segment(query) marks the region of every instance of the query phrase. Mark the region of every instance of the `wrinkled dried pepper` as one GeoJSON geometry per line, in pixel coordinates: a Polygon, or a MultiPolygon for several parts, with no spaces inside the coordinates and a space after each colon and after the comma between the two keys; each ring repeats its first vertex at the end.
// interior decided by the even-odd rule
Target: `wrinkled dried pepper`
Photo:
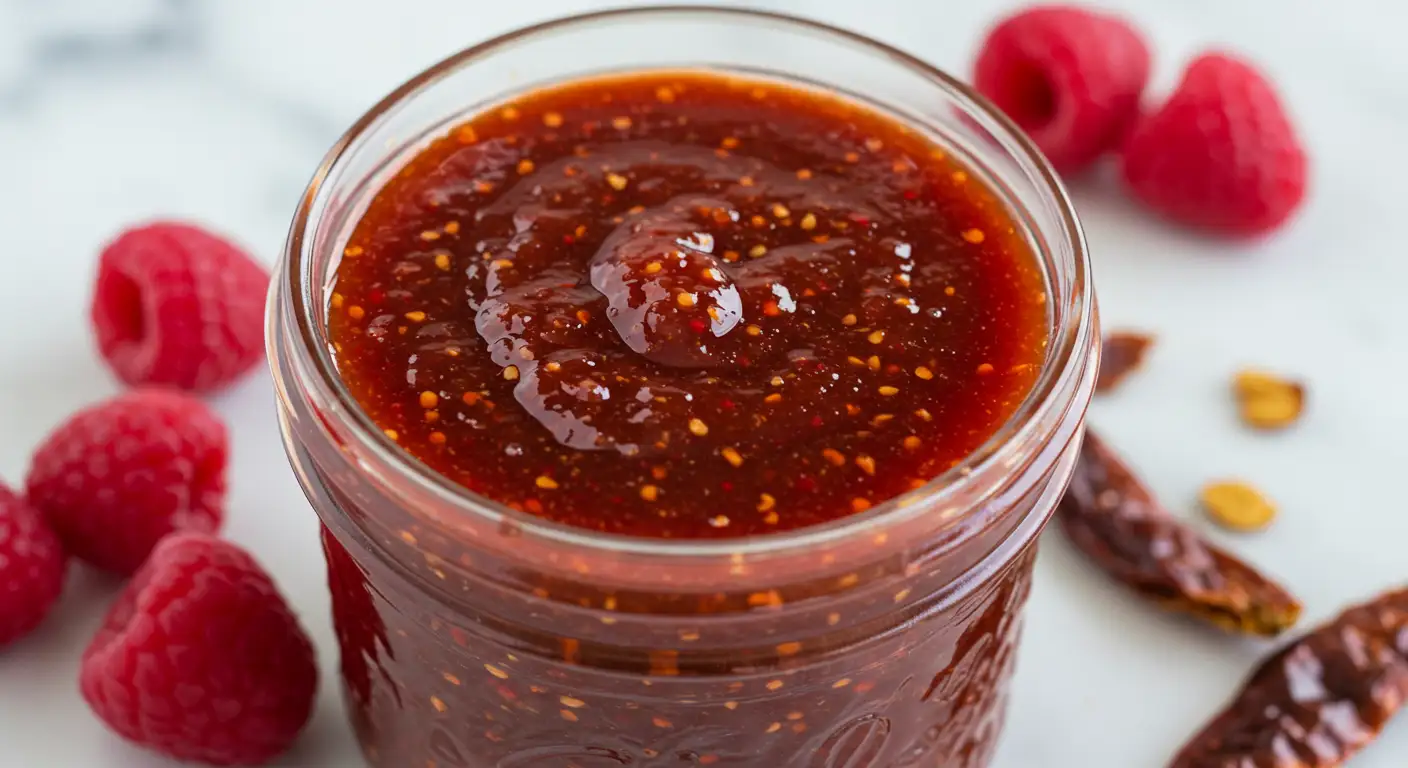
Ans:
{"type": "Polygon", "coordinates": [[[1109,575],[1152,600],[1233,631],[1274,637],[1295,624],[1302,605],[1281,586],[1234,556],[1202,538],[1198,532],[1173,517],[1113,451],[1098,437],[1088,432],[1070,485],[1058,508],[1058,518],[1071,541],[1109,575]]]}
{"type": "Polygon", "coordinates": [[[1408,591],[1407,587],[1354,607],[1270,657],[1248,678],[1238,696],[1179,753],[1169,768],[1338,768],[1371,742],[1408,698],[1408,591]]]}

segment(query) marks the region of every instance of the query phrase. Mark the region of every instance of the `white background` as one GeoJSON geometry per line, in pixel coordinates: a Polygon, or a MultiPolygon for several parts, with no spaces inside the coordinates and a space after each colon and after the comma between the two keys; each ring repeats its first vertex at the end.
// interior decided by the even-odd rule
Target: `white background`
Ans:
{"type": "MultiPolygon", "coordinates": [[[[1408,9],[1394,0],[1132,0],[1110,3],[1143,24],[1157,48],[1156,87],[1166,89],[1189,54],[1213,45],[1233,48],[1259,60],[1282,88],[1312,151],[1314,196],[1295,225],[1261,244],[1229,245],[1161,226],[1099,182],[1075,190],[1090,236],[1105,324],[1154,330],[1161,338],[1148,370],[1094,408],[1092,419],[1127,453],[1174,509],[1191,516],[1198,484],[1216,475],[1248,477],[1282,503],[1283,516],[1265,535],[1218,538],[1283,578],[1305,599],[1311,622],[1330,616],[1342,605],[1408,578],[1408,504],[1404,503],[1408,406],[1408,250],[1402,245],[1408,165],[1408,9]],[[1228,376],[1243,364],[1264,365],[1304,377],[1311,391],[1308,417],[1288,434],[1261,437],[1238,428],[1227,394],[1228,376]]],[[[272,264],[304,182],[340,130],[396,83],[455,50],[527,21],[595,5],[565,0],[478,1],[260,0],[198,3],[175,0],[0,0],[0,329],[0,477],[19,484],[32,446],[66,413],[117,390],[92,351],[85,317],[92,263],[104,239],[134,220],[160,215],[190,216],[224,229],[272,264]]],[[[1267,647],[1170,618],[1135,601],[1084,566],[1056,534],[1044,546],[1008,729],[996,768],[1157,768],[1223,700],[1267,647]]],[[[302,615],[321,651],[326,678],[315,722],[283,766],[350,768],[358,763],[335,686],[335,652],[314,519],[287,469],[276,435],[271,388],[263,371],[214,402],[232,423],[235,445],[227,534],[265,561],[302,615]]],[[[167,764],[113,738],[86,712],[74,685],[79,654],[115,587],[76,568],[69,596],[40,634],[0,654],[0,767],[149,768],[167,764]]],[[[962,73],[984,26],[1015,2],[772,0],[757,6],[805,12],[879,37],[962,73]]],[[[1353,768],[1401,768],[1408,746],[1408,721],[1398,723],[1353,768]]]]}

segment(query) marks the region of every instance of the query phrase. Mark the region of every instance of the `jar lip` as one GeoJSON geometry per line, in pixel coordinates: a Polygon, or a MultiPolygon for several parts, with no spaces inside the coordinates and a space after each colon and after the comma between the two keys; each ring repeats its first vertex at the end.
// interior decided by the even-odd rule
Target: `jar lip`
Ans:
{"type": "Polygon", "coordinates": [[[1075,388],[1086,373],[1082,352],[1094,332],[1095,307],[1085,235],[1070,198],[1056,171],[1021,129],[983,96],[956,78],[910,54],[862,34],[803,17],[769,11],[700,5],[675,5],[609,9],[561,17],[511,31],[451,55],[411,78],[369,109],[334,144],[316,170],[301,199],[285,247],[283,269],[297,341],[311,354],[315,386],[324,402],[336,402],[353,419],[354,436],[374,457],[458,511],[478,516],[488,523],[515,529],[516,533],[580,550],[686,559],[772,555],[813,549],[882,528],[944,506],[965,491],[1002,477],[1017,461],[1019,448],[1037,438],[1042,424],[1070,404],[1055,395],[1075,388]],[[958,100],[964,110],[990,118],[1015,147],[1028,170],[1035,170],[1041,191],[1054,202],[1075,261],[1071,302],[1053,329],[1051,351],[1032,390],[1005,424],[963,461],[914,491],[876,505],[870,510],[821,525],[765,536],[702,540],[673,540],[604,533],[560,524],[509,508],[435,473],[391,441],[366,414],[341,379],[327,345],[320,340],[315,309],[317,286],[305,281],[305,241],[313,238],[313,206],[327,177],[351,146],[386,112],[465,65],[521,40],[586,24],[654,18],[682,18],[694,16],[773,24],[827,37],[883,55],[930,80],[958,100]]]}

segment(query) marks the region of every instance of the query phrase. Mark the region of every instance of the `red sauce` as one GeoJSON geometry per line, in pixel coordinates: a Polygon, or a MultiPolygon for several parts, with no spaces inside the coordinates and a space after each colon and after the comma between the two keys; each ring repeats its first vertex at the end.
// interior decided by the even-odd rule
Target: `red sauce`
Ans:
{"type": "Polygon", "coordinates": [[[336,274],[329,329],[344,382],[374,421],[405,450],[445,477],[518,509],[572,526],[640,536],[694,538],[758,535],[819,524],[859,512],[931,479],[971,454],[1007,420],[1029,391],[1042,361],[1047,330],[1044,281],[1031,247],[996,193],[943,149],[903,124],[850,102],[774,83],[695,73],[658,73],[585,81],[537,92],[474,118],[430,143],[379,191],[357,226],[336,274]]]}

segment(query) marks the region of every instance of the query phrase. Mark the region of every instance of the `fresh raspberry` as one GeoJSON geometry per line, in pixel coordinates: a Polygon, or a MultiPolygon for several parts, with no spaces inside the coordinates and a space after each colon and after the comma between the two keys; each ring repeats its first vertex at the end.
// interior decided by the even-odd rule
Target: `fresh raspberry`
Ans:
{"type": "Polygon", "coordinates": [[[101,253],[91,315],[100,352],[119,378],[130,385],[154,384],[201,392],[214,390],[232,382],[263,358],[263,319],[269,273],[242,250],[222,238],[191,225],[162,222],[126,231],[101,253]]]}
{"type": "Polygon", "coordinates": [[[57,536],[38,512],[8,488],[0,485],[0,646],[6,645],[27,634],[39,625],[57,601],[64,583],[67,559],[57,536]]]}
{"type": "Polygon", "coordinates": [[[1063,173],[1077,173],[1120,143],[1138,113],[1139,99],[1150,74],[1150,53],[1140,34],[1123,19],[1074,7],[1054,5],[1027,9],[1005,19],[991,30],[980,50],[974,69],[974,86],[1024,129],[1056,168],[1063,173]]]}
{"type": "Polygon", "coordinates": [[[49,520],[70,554],[101,568],[123,575],[136,571],[159,540],[175,530],[215,531],[222,521],[228,444],[226,429],[219,417],[197,398],[172,391],[137,390],[83,409],[53,431],[34,454],[27,482],[28,499],[49,520]]]}
{"type": "Polygon", "coordinates": [[[1211,231],[1236,236],[1252,236],[1268,232],[1282,225],[1301,204],[1306,193],[1308,169],[1307,155],[1273,87],[1252,65],[1226,54],[1214,53],[1201,56],[1190,63],[1173,95],[1159,110],[1139,121],[1123,149],[1123,176],[1132,193],[1152,209],[1174,221],[1211,231]]]}
{"type": "Polygon", "coordinates": [[[261,765],[286,752],[311,715],[318,674],[312,645],[271,579],[253,558],[235,545],[204,534],[177,533],[162,541],[116,602],[82,658],[80,689],[95,713],[122,737],[179,760],[222,765],[261,765]]]}

